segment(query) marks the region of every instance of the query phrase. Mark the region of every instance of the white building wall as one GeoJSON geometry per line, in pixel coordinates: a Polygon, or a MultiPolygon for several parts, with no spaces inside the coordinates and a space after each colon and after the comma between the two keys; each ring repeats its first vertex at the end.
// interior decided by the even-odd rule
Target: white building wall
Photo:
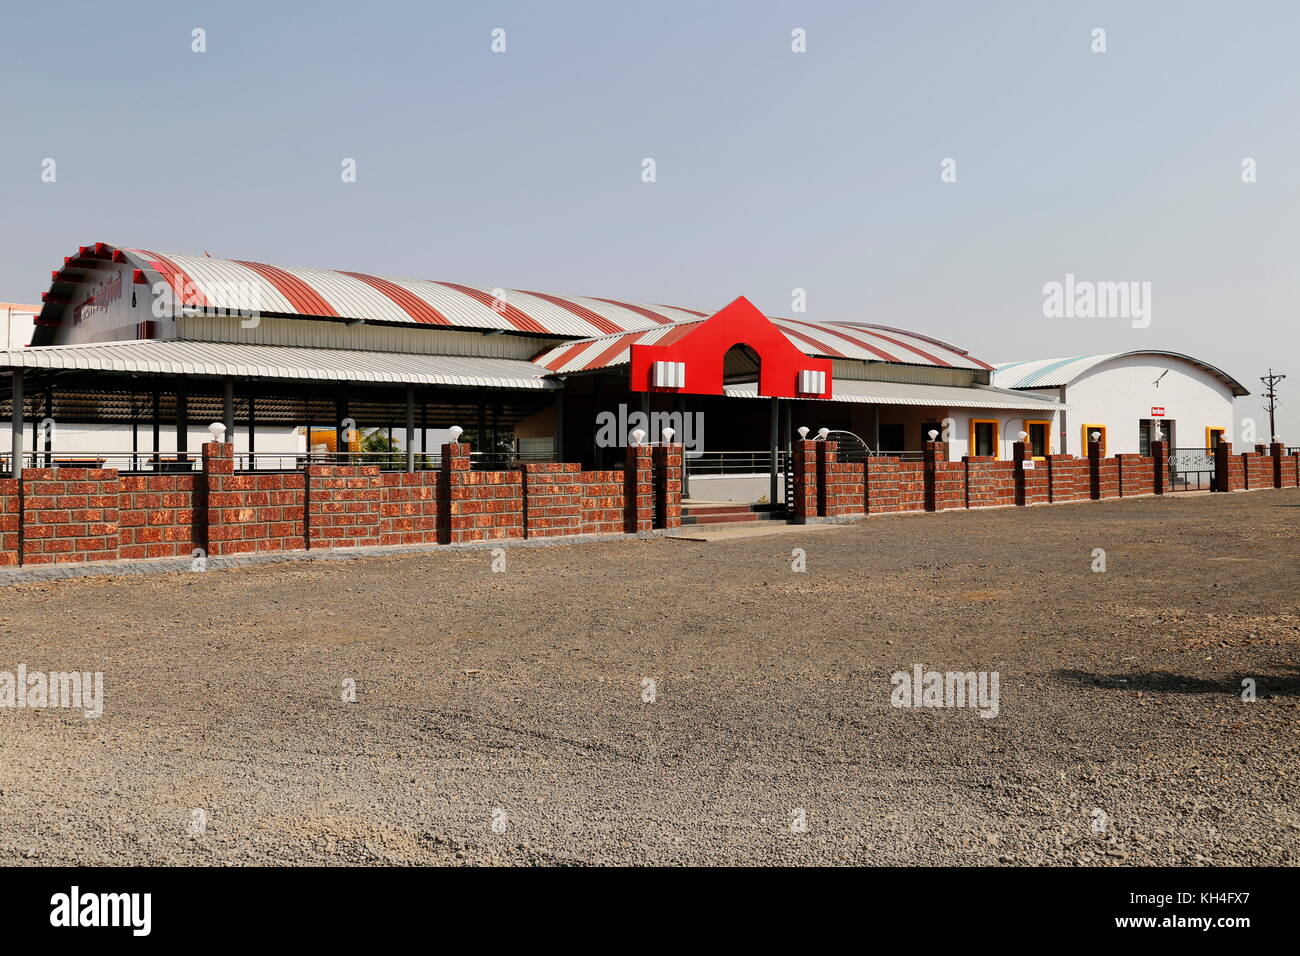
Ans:
{"type": "Polygon", "coordinates": [[[7,349],[22,348],[30,343],[34,329],[34,317],[39,311],[38,307],[7,303],[0,303],[0,337],[4,337],[2,347],[7,349]]]}
{"type": "Polygon", "coordinates": [[[1171,438],[1177,447],[1204,447],[1206,427],[1224,428],[1230,436],[1233,425],[1233,397],[1228,386],[1198,365],[1170,356],[1139,355],[1117,358],[1094,368],[1066,387],[1066,401],[1073,407],[1067,414],[1066,447],[1070,454],[1083,455],[1082,425],[1107,425],[1107,455],[1140,452],[1140,420],[1153,418],[1152,407],[1163,407],[1165,422],[1174,421],[1172,437],[1165,427],[1167,441],[1171,438]]]}

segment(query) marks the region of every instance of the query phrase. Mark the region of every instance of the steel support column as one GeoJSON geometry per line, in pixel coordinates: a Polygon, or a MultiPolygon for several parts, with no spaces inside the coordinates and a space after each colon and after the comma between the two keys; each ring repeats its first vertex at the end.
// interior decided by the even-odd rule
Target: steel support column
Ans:
{"type": "Polygon", "coordinates": [[[406,387],[406,472],[412,474],[415,470],[415,391],[413,385],[409,384],[406,387]]]}
{"type": "Polygon", "coordinates": [[[779,439],[780,405],[778,398],[772,397],[770,401],[770,433],[769,437],[770,455],[770,488],[769,501],[772,506],[776,506],[778,499],[778,493],[779,453],[778,449],[779,439]]]}
{"type": "Polygon", "coordinates": [[[226,442],[234,443],[235,429],[234,394],[234,383],[232,377],[227,376],[223,378],[223,423],[225,427],[226,442]]]}
{"type": "Polygon", "coordinates": [[[11,434],[11,469],[13,478],[20,478],[21,474],[24,448],[24,368],[15,368],[12,372],[12,411],[11,434]]]}

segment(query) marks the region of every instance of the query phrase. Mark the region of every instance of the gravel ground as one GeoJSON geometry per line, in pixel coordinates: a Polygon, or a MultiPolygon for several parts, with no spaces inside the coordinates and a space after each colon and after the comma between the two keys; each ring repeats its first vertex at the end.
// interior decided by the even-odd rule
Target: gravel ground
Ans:
{"type": "Polygon", "coordinates": [[[872,519],[815,533],[709,543],[651,540],[508,551],[506,572],[491,573],[489,552],[425,553],[369,560],[14,585],[0,590],[0,670],[103,670],[107,704],[97,720],[66,710],[0,709],[0,863],[13,864],[729,864],[1293,864],[1300,860],[1300,564],[1295,553],[1300,490],[872,519]],[[904,709],[890,706],[891,674],[919,663],[936,670],[998,671],[1001,712],[990,720],[969,709],[904,709]],[[791,572],[791,548],[807,549],[807,572],[791,572]],[[1257,680],[1258,701],[1241,701],[1244,677],[1257,680]],[[1093,548],[1105,548],[1108,571],[1093,573],[1093,548]],[[341,700],[344,680],[356,680],[356,703],[341,700]],[[195,809],[206,813],[206,833],[192,833],[195,809]],[[644,702],[643,678],[655,680],[656,700],[644,702]],[[791,828],[801,807],[807,831],[791,828]]]}

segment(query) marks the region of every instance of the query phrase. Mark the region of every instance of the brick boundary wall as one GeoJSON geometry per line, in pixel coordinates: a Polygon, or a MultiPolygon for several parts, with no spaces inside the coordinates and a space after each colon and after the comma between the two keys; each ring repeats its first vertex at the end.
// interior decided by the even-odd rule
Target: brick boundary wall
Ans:
{"type": "Polygon", "coordinates": [[[873,456],[866,459],[863,466],[863,512],[869,514],[899,513],[902,509],[899,484],[898,458],[887,456],[873,456]]]}
{"type": "Polygon", "coordinates": [[[1066,454],[1048,455],[1045,462],[1048,479],[1048,496],[1051,503],[1059,503],[1086,500],[1090,498],[1088,460],[1066,454]]]}
{"type": "Polygon", "coordinates": [[[1274,470],[1274,487],[1278,488],[1295,487],[1300,486],[1300,454],[1287,455],[1285,446],[1280,443],[1273,443],[1270,447],[1270,454],[1273,460],[1274,470]]]}
{"type": "Polygon", "coordinates": [[[1020,506],[1036,505],[1050,503],[1050,474],[1044,463],[1034,459],[1031,448],[1022,441],[1013,442],[1014,477],[1016,490],[1016,504],[1020,506]]]}
{"type": "Polygon", "coordinates": [[[128,559],[191,556],[196,549],[207,549],[206,505],[199,490],[201,478],[195,474],[123,475],[120,480],[119,521],[119,558],[128,559]]]}
{"type": "Polygon", "coordinates": [[[653,528],[654,506],[653,451],[649,445],[636,445],[627,447],[624,475],[624,495],[625,533],[636,534],[649,532],[653,528]]]}
{"type": "MultiPolygon", "coordinates": [[[[314,465],[297,472],[235,472],[232,444],[205,443],[201,471],[183,474],[121,475],[114,469],[24,469],[21,480],[0,479],[0,566],[187,556],[197,548],[215,557],[321,548],[466,543],[580,535],[635,533],[681,526],[682,445],[630,446],[625,470],[583,471],[576,463],[538,463],[507,471],[473,471],[467,443],[443,445],[443,468],[420,472],[382,472],[377,465],[314,465]]],[[[875,455],[860,463],[839,461],[837,443],[800,440],[793,449],[793,521],[1166,494],[1167,447],[1153,442],[1153,454],[1101,458],[1099,444],[1090,442],[1088,459],[1053,454],[1024,471],[1028,450],[1018,441],[1010,462],[972,455],[951,463],[946,442],[928,442],[921,462],[875,455]]],[[[1276,443],[1260,451],[1235,454],[1225,441],[1215,452],[1215,490],[1224,492],[1300,486],[1300,455],[1289,455],[1276,443]]]]}
{"type": "Polygon", "coordinates": [[[1155,494],[1153,458],[1134,454],[1116,455],[1119,492],[1121,497],[1132,497],[1149,496],[1155,494]]]}
{"type": "Polygon", "coordinates": [[[654,528],[673,529],[681,527],[681,490],[684,471],[684,446],[676,443],[656,445],[653,450],[654,492],[654,528]]]}
{"type": "Polygon", "coordinates": [[[967,509],[1011,506],[1016,504],[1016,493],[1013,470],[1014,462],[1001,461],[991,456],[965,456],[962,461],[966,471],[966,505],[967,509]]]}
{"type": "Polygon", "coordinates": [[[792,487],[792,507],[788,510],[792,521],[799,524],[806,523],[809,518],[820,516],[821,512],[818,491],[820,484],[818,480],[818,457],[817,442],[805,439],[796,439],[793,443],[791,459],[792,487]]]}

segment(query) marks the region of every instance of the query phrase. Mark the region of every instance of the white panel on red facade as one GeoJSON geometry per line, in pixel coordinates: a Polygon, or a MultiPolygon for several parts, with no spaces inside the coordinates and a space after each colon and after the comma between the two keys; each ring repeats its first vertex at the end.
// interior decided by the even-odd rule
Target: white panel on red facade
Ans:
{"type": "Polygon", "coordinates": [[[685,362],[656,361],[653,366],[654,387],[685,388],[685,362]]]}
{"type": "Polygon", "coordinates": [[[826,390],[826,375],[825,371],[803,370],[800,374],[798,391],[802,394],[813,395],[823,394],[826,390]]]}

